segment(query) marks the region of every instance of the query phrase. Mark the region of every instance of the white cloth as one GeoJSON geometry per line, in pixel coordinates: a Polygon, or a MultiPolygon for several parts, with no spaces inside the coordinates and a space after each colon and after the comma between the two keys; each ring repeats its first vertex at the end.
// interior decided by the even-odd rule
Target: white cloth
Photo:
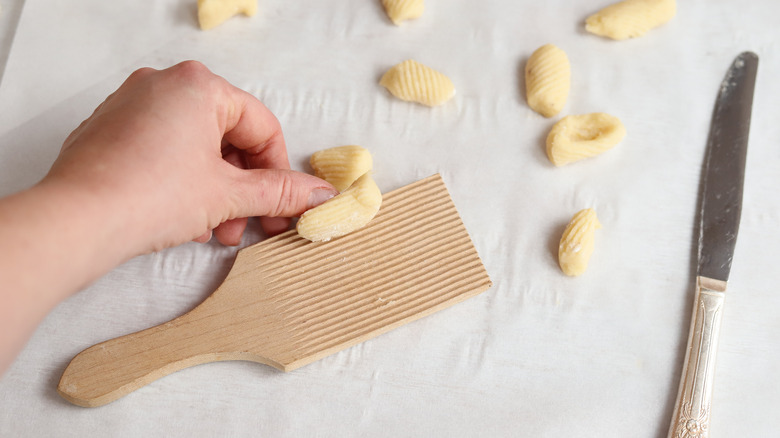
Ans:
{"type": "MultiPolygon", "coordinates": [[[[3,11],[23,11],[5,32],[15,31],[0,85],[0,196],[25,188],[44,176],[66,135],[135,69],[142,66],[161,68],[193,58],[264,101],[282,122],[293,167],[302,171],[311,152],[336,145],[360,144],[372,150],[379,187],[386,192],[434,173],[441,173],[495,285],[484,294],[287,374],[248,361],[206,364],[171,374],[101,409],[72,407],[55,390],[63,369],[76,353],[96,343],[162,323],[186,312],[207,297],[226,275],[237,249],[211,244],[189,244],[129,261],[54,309],[0,382],[0,435],[11,437],[68,436],[318,436],[322,437],[477,436],[593,437],[612,436],[665,437],[680,376],[691,309],[695,269],[694,222],[702,161],[716,91],[731,61],[740,51],[751,50],[761,56],[749,146],[743,213],[722,327],[710,430],[713,436],[775,436],[780,397],[774,377],[780,362],[780,271],[776,266],[779,244],[780,199],[776,190],[780,168],[778,17],[780,4],[775,1],[685,0],[671,22],[639,39],[616,42],[585,33],[583,19],[611,1],[427,1],[424,17],[399,27],[390,24],[378,0],[283,1],[261,0],[257,17],[237,17],[207,33],[197,29],[194,0],[52,2],[36,0],[3,0],[3,11]],[[556,169],[545,158],[543,140],[554,121],[531,112],[524,100],[522,66],[532,51],[549,42],[567,51],[572,67],[572,89],[562,115],[602,111],[621,117],[629,133],[620,146],[597,158],[556,169]],[[387,68],[410,57],[449,75],[458,92],[451,102],[433,109],[394,99],[377,81],[387,68]],[[595,207],[602,224],[589,270],[579,278],[563,277],[556,263],[557,242],[564,225],[577,210],[595,207]]],[[[255,223],[243,245],[261,239],[255,223]]]]}

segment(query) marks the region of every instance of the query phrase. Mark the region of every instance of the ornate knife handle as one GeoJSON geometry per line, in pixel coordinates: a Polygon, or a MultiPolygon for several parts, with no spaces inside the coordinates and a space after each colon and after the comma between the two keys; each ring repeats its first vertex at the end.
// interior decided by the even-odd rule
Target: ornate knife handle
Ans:
{"type": "Polygon", "coordinates": [[[672,438],[707,437],[709,433],[710,416],[716,353],[722,316],[723,305],[725,300],[726,282],[705,277],[697,277],[696,292],[685,360],[677,400],[674,411],[668,437],[672,438]]]}

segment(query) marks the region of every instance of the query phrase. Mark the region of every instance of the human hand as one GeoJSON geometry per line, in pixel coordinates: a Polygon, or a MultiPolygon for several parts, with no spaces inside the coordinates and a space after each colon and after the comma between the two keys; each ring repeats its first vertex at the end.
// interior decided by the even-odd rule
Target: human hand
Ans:
{"type": "Polygon", "coordinates": [[[332,186],[319,178],[290,170],[284,139],[278,121],[260,101],[212,73],[200,63],[188,61],[165,70],[141,69],[135,72],[68,137],[57,160],[42,183],[64,184],[89,193],[104,205],[132,256],[169,247],[192,240],[208,241],[213,230],[216,239],[225,244],[238,244],[249,216],[261,216],[261,225],[271,235],[289,228],[289,217],[296,216],[338,194],[332,186]]]}
{"type": "Polygon", "coordinates": [[[289,219],[337,194],[331,185],[313,176],[291,171],[279,122],[261,102],[210,72],[200,63],[186,62],[162,71],[143,69],[136,71],[85,120],[65,141],[60,154],[43,181],[26,190],[0,199],[0,239],[7,250],[0,253],[0,375],[48,311],[61,301],[121,263],[137,255],[194,240],[207,241],[212,231],[222,243],[238,244],[249,216],[260,216],[266,231],[273,234],[289,227],[289,219]]]}

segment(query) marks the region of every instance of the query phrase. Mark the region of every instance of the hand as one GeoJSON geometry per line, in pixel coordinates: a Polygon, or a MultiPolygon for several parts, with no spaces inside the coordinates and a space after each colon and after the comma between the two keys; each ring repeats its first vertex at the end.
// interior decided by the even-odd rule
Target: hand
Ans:
{"type": "Polygon", "coordinates": [[[118,90],[107,98],[66,140],[60,154],[44,182],[66,183],[95,194],[124,217],[122,223],[136,253],[159,250],[191,240],[208,241],[212,230],[220,243],[238,245],[248,216],[262,216],[261,223],[267,233],[274,234],[289,228],[289,217],[296,216],[338,194],[331,185],[313,176],[291,171],[279,122],[261,102],[212,73],[200,63],[189,61],[161,71],[145,68],[134,72],[118,90]]]}
{"type": "Polygon", "coordinates": [[[249,216],[263,216],[263,227],[271,234],[288,228],[289,219],[337,194],[333,186],[311,175],[291,171],[279,122],[256,98],[232,86],[197,62],[186,62],[165,70],[139,69],[66,139],[61,152],[45,179],[28,190],[0,199],[0,316],[0,375],[42,319],[56,304],[131,257],[193,240],[207,241],[212,231],[222,243],[238,244],[249,216]]]}

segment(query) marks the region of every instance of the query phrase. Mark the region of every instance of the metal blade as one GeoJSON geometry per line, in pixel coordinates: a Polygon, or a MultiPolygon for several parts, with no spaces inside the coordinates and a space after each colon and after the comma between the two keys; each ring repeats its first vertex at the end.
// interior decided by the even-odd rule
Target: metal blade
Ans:
{"type": "Polygon", "coordinates": [[[724,281],[728,280],[740,219],[747,147],[752,105],[758,61],[758,56],[750,52],[744,52],[735,59],[722,82],[714,110],[709,136],[705,164],[700,215],[699,258],[698,275],[724,281]]]}

